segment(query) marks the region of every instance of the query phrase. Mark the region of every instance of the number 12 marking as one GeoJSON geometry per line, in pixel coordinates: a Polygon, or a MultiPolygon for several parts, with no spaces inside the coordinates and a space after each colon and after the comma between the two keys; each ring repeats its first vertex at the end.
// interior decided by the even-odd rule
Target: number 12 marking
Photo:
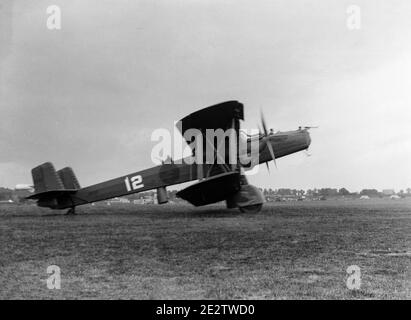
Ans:
{"type": "Polygon", "coordinates": [[[136,190],[144,187],[144,185],[142,182],[143,180],[141,175],[137,175],[130,178],[128,177],[126,177],[124,181],[128,192],[136,190]]]}

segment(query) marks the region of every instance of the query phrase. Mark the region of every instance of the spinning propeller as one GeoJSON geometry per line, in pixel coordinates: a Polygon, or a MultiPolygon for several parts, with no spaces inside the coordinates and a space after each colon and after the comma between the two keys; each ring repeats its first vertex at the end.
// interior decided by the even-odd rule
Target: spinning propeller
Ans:
{"type": "MultiPolygon", "coordinates": [[[[261,123],[262,123],[264,138],[263,136],[262,140],[268,148],[269,151],[272,159],[273,159],[275,166],[277,169],[276,159],[273,148],[270,142],[269,141],[269,132],[268,132],[266,124],[264,115],[262,111],[261,112],[261,123]]],[[[266,162],[266,165],[269,172],[270,172],[269,166],[269,162],[266,162]]],[[[259,127],[260,135],[261,133],[261,128],[259,127]]]]}

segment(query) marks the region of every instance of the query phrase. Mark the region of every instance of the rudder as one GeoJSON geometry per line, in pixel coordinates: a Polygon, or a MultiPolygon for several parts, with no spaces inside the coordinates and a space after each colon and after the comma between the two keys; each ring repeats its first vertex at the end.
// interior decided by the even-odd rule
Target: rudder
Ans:
{"type": "Polygon", "coordinates": [[[55,209],[74,208],[73,195],[81,188],[76,178],[72,169],[68,167],[62,169],[58,171],[56,171],[52,163],[47,162],[32,169],[32,174],[35,192],[34,194],[30,195],[27,199],[37,200],[37,206],[46,207],[53,209],[55,209]]]}
{"type": "Polygon", "coordinates": [[[52,163],[46,162],[32,169],[32,174],[35,192],[36,194],[45,192],[53,190],[63,190],[64,186],[52,163]]]}
{"type": "Polygon", "coordinates": [[[80,185],[71,167],[66,167],[56,172],[58,175],[65,189],[80,189],[80,185]]]}

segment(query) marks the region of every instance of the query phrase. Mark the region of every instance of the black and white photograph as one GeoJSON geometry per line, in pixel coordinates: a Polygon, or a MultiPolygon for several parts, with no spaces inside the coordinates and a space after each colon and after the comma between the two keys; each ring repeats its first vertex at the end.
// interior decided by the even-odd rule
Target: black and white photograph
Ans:
{"type": "Polygon", "coordinates": [[[278,300],[411,300],[411,2],[406,0],[54,0],[0,0],[0,300],[118,300],[151,301],[149,313],[155,317],[193,318],[199,316],[254,316],[260,313],[258,302],[278,300]]]}

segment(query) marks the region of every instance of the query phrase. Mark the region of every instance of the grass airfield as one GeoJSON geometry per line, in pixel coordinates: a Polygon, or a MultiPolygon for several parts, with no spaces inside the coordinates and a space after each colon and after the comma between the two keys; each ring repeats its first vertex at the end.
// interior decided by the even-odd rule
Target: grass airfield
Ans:
{"type": "Polygon", "coordinates": [[[37,208],[31,205],[0,205],[0,299],[411,299],[411,199],[391,200],[376,199],[367,201],[353,200],[333,200],[309,202],[267,203],[259,214],[241,213],[237,210],[226,210],[223,203],[200,208],[182,204],[152,205],[101,205],[77,207],[78,216],[65,216],[63,212],[37,208]],[[346,282],[349,275],[346,270],[349,265],[358,265],[361,271],[361,286],[359,290],[348,290],[346,282]],[[49,265],[58,265],[61,271],[61,289],[48,290],[46,280],[50,276],[46,271],[49,265]]]}

